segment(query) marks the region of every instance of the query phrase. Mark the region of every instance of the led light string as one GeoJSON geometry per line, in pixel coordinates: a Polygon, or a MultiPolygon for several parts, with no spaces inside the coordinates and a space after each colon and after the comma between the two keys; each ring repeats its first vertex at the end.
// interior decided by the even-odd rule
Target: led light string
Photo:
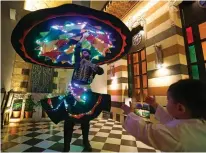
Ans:
{"type": "Polygon", "coordinates": [[[71,83],[70,85],[69,83],[69,88],[71,93],[77,101],[84,102],[86,101],[86,97],[84,96],[82,100],[81,95],[83,95],[83,93],[88,91],[89,89],[86,87],[82,87],[79,85],[75,83],[74,84],[74,88],[71,83]],[[79,95],[74,92],[74,89],[83,89],[84,92],[79,95]]]}
{"type": "Polygon", "coordinates": [[[95,112],[94,111],[99,104],[100,104],[102,100],[102,96],[100,96],[99,95],[98,100],[94,106],[89,112],[83,113],[76,115],[77,114],[72,114],[68,113],[69,116],[74,118],[79,119],[85,116],[86,115],[91,115],[95,112]]]}
{"type": "MultiPolygon", "coordinates": [[[[97,102],[96,103],[91,110],[85,113],[78,114],[74,114],[68,113],[68,114],[69,116],[74,118],[79,119],[85,116],[86,115],[92,115],[94,112],[97,106],[101,103],[102,99],[102,96],[99,96],[97,102]]],[[[57,111],[61,105],[63,103],[64,103],[67,113],[68,111],[68,109],[69,105],[67,103],[65,99],[63,100],[62,100],[60,104],[55,108],[51,110],[47,110],[50,111],[57,111]]],[[[49,97],[48,102],[49,100],[51,105],[51,100],[49,97]]]]}
{"type": "MultiPolygon", "coordinates": [[[[114,48],[112,41],[116,41],[110,38],[111,33],[109,33],[102,31],[102,30],[95,27],[86,22],[78,22],[77,24],[76,22],[76,26],[75,25],[74,23],[67,23],[64,25],[63,26],[59,25],[52,25],[50,29],[51,32],[51,29],[60,30],[64,33],[66,33],[61,35],[62,39],[59,39],[59,41],[63,39],[72,39],[79,36],[74,33],[68,33],[72,30],[76,28],[75,27],[79,27],[81,31],[82,30],[88,31],[91,35],[95,37],[96,40],[100,43],[106,43],[109,49],[110,48],[114,48]],[[104,41],[98,38],[96,38],[96,35],[107,35],[107,39],[108,37],[109,44],[108,44],[104,41]],[[87,27],[86,28],[86,29],[83,28],[87,27]]],[[[36,40],[36,44],[40,45],[34,50],[38,50],[39,51],[38,56],[44,56],[48,58],[44,60],[46,60],[51,59],[53,63],[56,63],[61,62],[62,64],[67,63],[71,65],[74,63],[71,61],[56,61],[59,59],[60,55],[56,57],[58,58],[57,59],[53,58],[55,53],[52,55],[52,51],[50,51],[49,52],[51,53],[46,56],[42,54],[43,50],[42,44],[43,45],[49,42],[49,38],[47,38],[43,40],[40,40],[43,38],[39,38],[41,39],[36,40]]],[[[61,55],[61,56],[66,56],[71,53],[74,52],[74,48],[70,50],[71,47],[75,47],[72,45],[71,45],[61,53],[66,53],[61,55]]],[[[92,60],[96,59],[99,60],[99,56],[103,56],[102,52],[97,50],[95,51],[99,52],[99,55],[95,55],[92,59],[92,60]]],[[[58,52],[58,48],[56,46],[53,51],[55,52],[58,52]]],[[[42,37],[46,36],[45,35],[42,34],[42,37]]],[[[110,53],[112,52],[107,52],[110,53]]],[[[51,41],[53,41],[52,39],[51,41]]]]}

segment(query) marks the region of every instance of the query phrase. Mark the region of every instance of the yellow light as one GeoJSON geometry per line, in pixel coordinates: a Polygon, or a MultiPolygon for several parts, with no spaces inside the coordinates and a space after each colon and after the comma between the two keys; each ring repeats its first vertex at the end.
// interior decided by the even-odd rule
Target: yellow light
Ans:
{"type": "Polygon", "coordinates": [[[135,20],[136,18],[140,16],[146,12],[156,4],[158,4],[156,3],[160,0],[152,0],[150,1],[141,9],[131,18],[135,20]]]}
{"type": "Polygon", "coordinates": [[[112,90],[116,90],[118,87],[118,81],[116,76],[110,78],[112,79],[111,88],[112,90]]]}
{"type": "Polygon", "coordinates": [[[72,3],[72,0],[60,0],[62,1],[56,0],[51,0],[53,1],[45,0],[25,0],[24,7],[25,10],[32,11],[36,11],[36,10],[48,8],[52,7],[56,7],[67,3],[72,3]]]}
{"type": "Polygon", "coordinates": [[[142,36],[144,34],[144,30],[142,30],[139,32],[142,36]]]}
{"type": "Polygon", "coordinates": [[[156,72],[158,77],[166,76],[170,75],[170,71],[163,65],[161,65],[161,66],[156,72]]]}
{"type": "Polygon", "coordinates": [[[163,67],[163,65],[161,64],[157,64],[157,68],[159,69],[163,67]]]}
{"type": "Polygon", "coordinates": [[[11,127],[15,127],[19,125],[19,123],[9,123],[10,128],[11,127]]]}
{"type": "Polygon", "coordinates": [[[134,10],[130,13],[129,14],[130,17],[125,21],[124,20],[125,24],[129,27],[132,27],[133,22],[135,21],[150,9],[156,4],[160,1],[158,0],[150,0],[144,7],[140,8],[139,7],[134,10]]]}

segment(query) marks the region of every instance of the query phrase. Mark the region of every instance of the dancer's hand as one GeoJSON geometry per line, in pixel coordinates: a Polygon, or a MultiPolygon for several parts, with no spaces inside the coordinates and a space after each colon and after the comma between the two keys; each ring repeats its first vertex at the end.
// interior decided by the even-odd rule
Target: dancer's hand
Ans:
{"type": "Polygon", "coordinates": [[[88,34],[90,33],[86,32],[84,33],[83,34],[83,38],[85,39],[90,35],[88,34]]]}
{"type": "Polygon", "coordinates": [[[82,37],[80,41],[78,42],[81,42],[85,40],[89,35],[89,33],[88,32],[84,32],[82,37]]]}

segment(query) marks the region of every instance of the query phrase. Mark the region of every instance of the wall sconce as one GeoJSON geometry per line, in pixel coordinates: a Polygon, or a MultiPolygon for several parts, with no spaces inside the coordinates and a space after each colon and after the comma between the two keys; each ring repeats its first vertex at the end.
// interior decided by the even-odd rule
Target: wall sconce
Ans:
{"type": "Polygon", "coordinates": [[[118,85],[117,75],[116,77],[115,74],[115,66],[114,65],[110,65],[110,76],[112,81],[111,84],[111,90],[116,90],[118,85]]]}
{"type": "Polygon", "coordinates": [[[161,45],[154,45],[156,56],[156,61],[155,59],[156,65],[156,66],[159,70],[163,65],[163,55],[161,47],[161,45]]]}
{"type": "Polygon", "coordinates": [[[110,90],[111,89],[112,90],[116,90],[118,87],[118,80],[116,76],[115,76],[110,79],[112,79],[111,84],[110,90]]]}
{"type": "Polygon", "coordinates": [[[112,79],[115,75],[115,67],[116,66],[112,65],[110,67],[110,76],[112,79]]]}

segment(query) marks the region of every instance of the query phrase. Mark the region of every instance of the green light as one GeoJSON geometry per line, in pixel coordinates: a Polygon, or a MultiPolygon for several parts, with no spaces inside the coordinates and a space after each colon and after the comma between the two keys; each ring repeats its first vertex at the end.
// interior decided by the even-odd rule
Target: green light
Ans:
{"type": "Polygon", "coordinates": [[[72,56],[72,64],[76,63],[75,62],[75,58],[73,54],[72,56]]]}
{"type": "Polygon", "coordinates": [[[36,43],[39,44],[40,42],[40,40],[36,40],[36,43]]]}
{"type": "Polygon", "coordinates": [[[41,55],[41,51],[39,51],[38,56],[39,58],[41,55]]]}
{"type": "Polygon", "coordinates": [[[99,60],[99,55],[97,55],[93,57],[92,60],[94,59],[99,60]]]}
{"type": "Polygon", "coordinates": [[[82,44],[82,48],[87,49],[91,49],[91,45],[90,42],[87,41],[83,41],[82,44]]]}
{"type": "Polygon", "coordinates": [[[43,38],[44,37],[50,32],[40,32],[40,34],[43,38]]]}

